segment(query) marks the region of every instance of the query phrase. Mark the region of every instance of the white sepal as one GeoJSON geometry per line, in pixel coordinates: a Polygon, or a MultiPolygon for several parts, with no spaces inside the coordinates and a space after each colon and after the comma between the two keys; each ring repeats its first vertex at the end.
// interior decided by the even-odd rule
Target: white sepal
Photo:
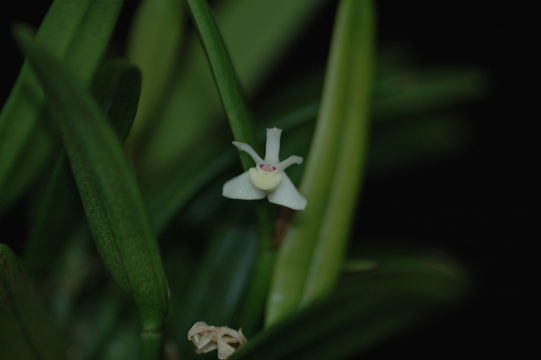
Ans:
{"type": "Polygon", "coordinates": [[[268,200],[272,203],[288,207],[294,210],[304,210],[306,207],[307,201],[297,190],[287,175],[283,172],[283,178],[280,184],[275,191],[268,193],[268,200]]]}
{"type": "Polygon", "coordinates": [[[265,162],[272,164],[278,164],[279,160],[280,143],[281,129],[275,127],[273,128],[267,129],[266,143],[265,162]]]}
{"type": "Polygon", "coordinates": [[[254,186],[250,180],[248,170],[242,174],[226,182],[223,187],[222,194],[224,197],[233,199],[252,200],[261,199],[266,196],[266,192],[258,189],[254,186]]]}

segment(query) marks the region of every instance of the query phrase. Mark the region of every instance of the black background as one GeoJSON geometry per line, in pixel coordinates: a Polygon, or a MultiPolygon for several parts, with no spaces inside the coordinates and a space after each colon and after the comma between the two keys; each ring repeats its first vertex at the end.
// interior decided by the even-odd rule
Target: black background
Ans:
{"type": "MultiPolygon", "coordinates": [[[[365,354],[365,358],[374,359],[405,355],[427,358],[501,355],[516,358],[526,354],[533,346],[539,318],[535,310],[540,289],[537,274],[539,252],[535,250],[539,241],[539,178],[536,173],[539,166],[538,131],[534,125],[538,122],[539,88],[539,39],[533,7],[525,2],[507,2],[497,6],[495,2],[463,1],[389,1],[376,1],[378,13],[378,43],[380,47],[397,44],[411,48],[421,66],[453,64],[475,65],[487,71],[491,84],[488,96],[463,108],[472,122],[474,141],[468,152],[452,159],[406,169],[387,176],[368,177],[363,188],[354,235],[355,241],[391,245],[400,241],[440,249],[460,260],[471,273],[474,286],[470,298],[462,305],[428,325],[419,327],[377,346],[365,354]]],[[[37,27],[48,6],[48,1],[19,1],[0,4],[2,57],[0,99],[4,101],[16,77],[22,58],[11,38],[8,27],[15,21],[22,21],[37,27]]],[[[311,34],[305,37],[306,47],[324,60],[327,49],[318,49],[308,40],[316,33],[329,40],[335,11],[335,4],[330,2],[311,26],[311,34]]],[[[288,59],[281,64],[284,76],[296,66],[302,66],[302,54],[292,51],[288,59]]],[[[134,3],[129,1],[118,29],[126,29],[134,3]]],[[[115,35],[121,39],[125,34],[121,31],[115,35]]]]}

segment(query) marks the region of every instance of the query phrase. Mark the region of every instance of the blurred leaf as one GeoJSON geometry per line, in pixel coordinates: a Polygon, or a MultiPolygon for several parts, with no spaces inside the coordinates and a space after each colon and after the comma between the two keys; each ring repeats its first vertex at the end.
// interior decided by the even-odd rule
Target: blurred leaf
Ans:
{"type": "MultiPolygon", "coordinates": [[[[70,321],[74,315],[78,314],[77,301],[88,285],[92,283],[100,274],[96,270],[96,266],[92,266],[95,255],[91,248],[92,244],[90,235],[87,226],[78,221],[72,227],[74,228],[63,247],[57,248],[51,259],[47,273],[46,283],[41,287],[48,290],[47,296],[51,313],[57,323],[62,331],[69,332],[70,321]]],[[[39,277],[41,281],[44,277],[39,277]]]]}
{"type": "Polygon", "coordinates": [[[61,338],[55,329],[55,325],[47,313],[32,285],[30,280],[24,272],[21,263],[13,252],[5,245],[0,243],[0,359],[52,359],[65,359],[65,350],[61,338]]]}
{"type": "Polygon", "coordinates": [[[409,168],[417,163],[424,163],[455,155],[466,149],[468,144],[470,131],[467,122],[458,115],[448,114],[450,115],[435,115],[431,117],[422,117],[407,121],[395,122],[374,127],[373,136],[368,154],[367,170],[373,173],[378,173],[409,168]]]}
{"type": "Polygon", "coordinates": [[[137,343],[137,327],[133,324],[122,324],[117,326],[111,334],[105,347],[101,349],[101,353],[98,358],[102,360],[116,360],[139,359],[136,343],[137,343]]]}
{"type": "Polygon", "coordinates": [[[339,282],[334,292],[327,298],[316,302],[292,316],[270,327],[247,342],[231,359],[327,359],[342,359],[382,341],[419,322],[431,320],[435,314],[463,297],[466,289],[466,280],[461,270],[451,263],[433,258],[427,258],[407,254],[386,256],[376,259],[379,265],[375,270],[362,272],[357,275],[346,277],[339,282]]]}
{"type": "MultiPolygon", "coordinates": [[[[44,106],[44,95],[34,75],[25,63],[0,115],[0,188],[0,212],[20,196],[37,177],[47,162],[51,160],[58,148],[55,134],[50,127],[49,115],[44,106]]],[[[38,32],[36,39],[57,59],[62,59],[64,64],[76,73],[78,80],[87,86],[105,51],[122,5],[123,0],[55,0],[51,6],[38,32]]]]}
{"type": "Polygon", "coordinates": [[[165,227],[169,222],[187,202],[191,199],[205,186],[219,174],[234,163],[235,155],[232,151],[225,151],[224,146],[216,147],[202,146],[198,145],[186,158],[181,161],[182,165],[177,167],[171,174],[169,181],[163,186],[158,186],[148,192],[146,198],[154,227],[157,233],[162,232],[165,227]]]}
{"type": "Polygon", "coordinates": [[[33,216],[29,225],[29,235],[25,242],[23,259],[26,267],[34,279],[39,280],[46,278],[51,268],[50,264],[56,260],[61,252],[65,243],[72,233],[78,218],[82,213],[75,185],[66,159],[63,153],[56,162],[49,177],[38,195],[33,216]]]}
{"type": "Polygon", "coordinates": [[[28,30],[20,27],[16,33],[18,42],[25,52],[43,87],[50,105],[57,117],[68,156],[76,180],[92,234],[99,252],[112,276],[122,289],[132,295],[140,313],[143,332],[161,330],[168,308],[167,286],[158,248],[132,170],[117,138],[94,102],[64,70],[60,64],[32,40],[28,30]]]}
{"type": "Polygon", "coordinates": [[[429,70],[412,70],[406,71],[378,82],[375,91],[377,95],[374,102],[374,116],[379,119],[409,116],[423,112],[427,112],[452,106],[467,100],[478,98],[487,92],[486,77],[479,69],[465,68],[441,68],[429,70]]]}
{"type": "MultiPolygon", "coordinates": [[[[54,262],[77,222],[82,213],[76,187],[63,150],[61,153],[38,199],[35,214],[30,225],[29,237],[25,243],[24,262],[30,274],[43,278],[47,275],[50,263],[54,262]]],[[[115,129],[121,141],[125,141],[134,119],[137,107],[140,89],[140,72],[135,68],[122,60],[109,61],[99,69],[94,79],[92,88],[96,99],[104,114],[108,118],[115,129]]]]}
{"type": "MultiPolygon", "coordinates": [[[[210,243],[204,256],[194,274],[193,286],[187,293],[186,303],[178,313],[180,319],[172,318],[178,324],[179,332],[175,335],[182,339],[185,338],[190,327],[197,321],[203,321],[218,326],[230,324],[235,313],[239,308],[244,293],[257,255],[258,239],[254,230],[241,227],[227,227],[217,233],[210,243]]],[[[193,353],[191,344],[185,343],[189,349],[189,353],[193,353]]]]}
{"type": "Polygon", "coordinates": [[[141,100],[131,137],[137,139],[153,119],[164,97],[172,76],[174,67],[180,47],[183,35],[184,19],[184,7],[182,1],[174,0],[145,0],[140,2],[131,28],[128,46],[128,59],[140,68],[143,76],[143,86],[141,92],[141,100]]]}
{"type": "MultiPolygon", "coordinates": [[[[251,94],[262,82],[272,68],[325,0],[241,0],[239,1],[221,1],[214,12],[216,20],[231,55],[233,64],[238,73],[241,83],[247,94],[251,94]]],[[[175,166],[190,146],[203,140],[203,136],[213,127],[220,112],[220,102],[201,48],[196,38],[192,36],[187,45],[184,61],[159,117],[155,117],[152,131],[145,135],[140,161],[141,171],[145,177],[155,176],[155,180],[161,180],[168,173],[167,169],[175,166]]],[[[207,138],[204,142],[209,143],[213,139],[207,138]]]]}
{"type": "MultiPolygon", "coordinates": [[[[78,316],[76,326],[87,326],[87,332],[79,334],[81,343],[78,349],[79,353],[75,358],[82,360],[96,359],[98,354],[105,349],[111,338],[115,336],[114,332],[115,326],[119,321],[120,310],[122,303],[116,294],[109,292],[99,293],[97,298],[86,304],[88,308],[79,309],[78,315],[84,314],[86,318],[82,319],[78,316]]],[[[137,341],[135,338],[134,343],[137,341]]]]}
{"type": "Polygon", "coordinates": [[[120,143],[124,143],[127,138],[134,121],[138,107],[141,90],[141,74],[138,68],[121,59],[108,60],[97,72],[94,78],[91,90],[106,119],[108,119],[118,137],[120,143]]]}
{"type": "Polygon", "coordinates": [[[269,325],[295,312],[301,305],[305,305],[330,291],[338,277],[349,233],[350,225],[361,181],[365,155],[369,110],[372,82],[373,30],[374,15],[371,1],[343,0],[339,5],[331,47],[329,62],[320,112],[301,186],[301,191],[309,201],[306,210],[297,213],[286,234],[278,254],[272,286],[268,299],[265,322],[269,325]]]}

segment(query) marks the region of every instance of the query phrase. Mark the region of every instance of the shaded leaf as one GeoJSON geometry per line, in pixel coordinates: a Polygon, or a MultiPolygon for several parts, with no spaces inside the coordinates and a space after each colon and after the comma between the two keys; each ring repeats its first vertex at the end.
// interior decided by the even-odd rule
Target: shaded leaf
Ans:
{"type": "Polygon", "coordinates": [[[433,320],[433,315],[464,297],[467,284],[464,274],[455,264],[435,258],[404,254],[380,256],[376,259],[366,259],[371,262],[377,260],[378,266],[375,270],[364,271],[356,275],[344,277],[338,284],[334,292],[328,298],[318,300],[299,312],[272,326],[248,341],[231,359],[341,359],[374,345],[421,321],[433,320]]]}
{"type": "MultiPolygon", "coordinates": [[[[63,246],[68,238],[82,213],[76,187],[63,150],[62,150],[38,199],[35,212],[30,225],[30,232],[28,238],[25,242],[24,261],[29,272],[34,276],[46,277],[51,264],[62,251],[63,246]]],[[[94,95],[104,115],[108,118],[121,141],[125,141],[134,119],[137,107],[140,90],[140,73],[136,68],[121,60],[109,61],[99,69],[93,81],[93,89],[94,95]]]]}
{"type": "Polygon", "coordinates": [[[174,0],[145,0],[140,2],[132,24],[128,44],[127,55],[128,59],[141,69],[143,77],[143,86],[141,92],[141,103],[137,113],[131,138],[137,138],[145,131],[145,127],[152,123],[154,117],[159,111],[159,107],[163,101],[172,78],[174,67],[180,47],[182,43],[184,22],[184,7],[182,1],[174,0]]]}
{"type": "Polygon", "coordinates": [[[143,331],[154,331],[161,328],[168,309],[167,285],[158,249],[133,172],[118,139],[94,102],[69,75],[56,60],[34,42],[26,29],[20,27],[16,33],[18,42],[25,52],[44,89],[49,103],[58,120],[65,146],[93,237],[99,252],[112,276],[122,289],[133,297],[140,313],[143,331]]]}
{"type": "Polygon", "coordinates": [[[0,359],[51,359],[65,359],[65,348],[52,320],[46,311],[24,270],[21,263],[13,252],[5,245],[0,243],[0,359]]]}
{"type": "Polygon", "coordinates": [[[109,60],[97,71],[92,84],[92,93],[105,118],[108,119],[118,137],[121,144],[125,142],[132,127],[138,108],[141,91],[141,74],[138,68],[124,60],[118,59],[113,60],[109,60]]]}
{"type": "MultiPolygon", "coordinates": [[[[0,197],[0,210],[4,209],[24,192],[40,173],[46,163],[51,160],[58,148],[55,133],[51,128],[48,111],[44,108],[44,95],[34,75],[25,63],[9,96],[0,114],[0,197]]],[[[62,59],[69,69],[76,71],[77,79],[87,86],[105,51],[123,2],[122,0],[55,0],[51,6],[37,34],[37,41],[44,46],[56,59],[62,59]]]]}

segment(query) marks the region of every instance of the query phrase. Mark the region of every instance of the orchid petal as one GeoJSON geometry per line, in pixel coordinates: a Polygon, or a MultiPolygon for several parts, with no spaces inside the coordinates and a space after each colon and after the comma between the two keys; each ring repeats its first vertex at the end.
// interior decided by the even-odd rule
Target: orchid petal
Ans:
{"type": "Polygon", "coordinates": [[[245,143],[240,142],[236,141],[231,142],[235,146],[240,150],[245,152],[252,157],[252,158],[256,164],[259,164],[265,162],[261,158],[251,146],[245,143]]]}
{"type": "Polygon", "coordinates": [[[299,156],[293,155],[278,164],[278,168],[283,171],[284,170],[288,167],[293,164],[302,164],[303,160],[303,158],[299,156]]]}
{"type": "Polygon", "coordinates": [[[209,327],[205,322],[199,321],[200,322],[196,322],[189,331],[188,334],[188,340],[191,340],[191,338],[205,330],[214,330],[214,327],[209,327]]]}
{"type": "Polygon", "coordinates": [[[209,352],[217,349],[218,347],[216,343],[217,342],[211,342],[206,346],[200,349],[196,349],[196,354],[208,353],[209,352]]]}
{"type": "Polygon", "coordinates": [[[227,359],[234,351],[235,353],[235,348],[234,348],[228,344],[220,337],[219,337],[217,341],[218,353],[218,359],[227,359]]]}
{"type": "Polygon", "coordinates": [[[278,128],[274,127],[274,128],[267,129],[266,145],[265,162],[273,164],[278,164],[279,162],[280,138],[282,130],[278,128]]]}
{"type": "Polygon", "coordinates": [[[222,195],[227,198],[235,199],[250,200],[261,199],[266,196],[266,192],[260,190],[255,187],[250,180],[248,170],[242,174],[226,182],[223,186],[222,195]]]}
{"type": "Polygon", "coordinates": [[[304,210],[306,206],[307,201],[297,190],[291,181],[285,173],[283,173],[283,178],[280,184],[275,191],[268,194],[268,200],[272,203],[280,205],[285,206],[294,210],[304,210]]]}
{"type": "Polygon", "coordinates": [[[237,331],[226,327],[221,329],[224,335],[223,334],[223,338],[227,343],[231,343],[232,342],[228,339],[232,339],[234,342],[238,342],[240,346],[244,344],[248,341],[247,340],[242,332],[242,328],[237,331]]]}
{"type": "Polygon", "coordinates": [[[197,343],[195,343],[197,349],[202,349],[206,347],[212,341],[215,336],[215,333],[213,332],[209,332],[201,337],[197,343]]]}

